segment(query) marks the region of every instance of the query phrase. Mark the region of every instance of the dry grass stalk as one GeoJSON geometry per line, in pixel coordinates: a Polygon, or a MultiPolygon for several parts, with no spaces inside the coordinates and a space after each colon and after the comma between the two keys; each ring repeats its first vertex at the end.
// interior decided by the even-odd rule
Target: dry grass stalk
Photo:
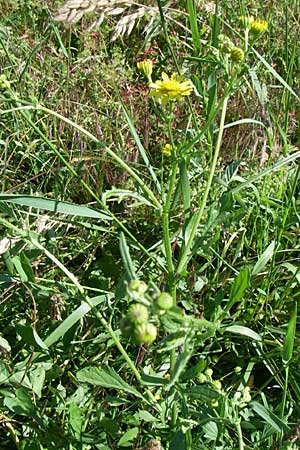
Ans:
{"type": "Polygon", "coordinates": [[[126,34],[130,34],[139,20],[148,15],[152,18],[159,14],[158,6],[153,6],[157,3],[151,0],[142,5],[136,2],[128,0],[68,0],[58,11],[54,18],[57,21],[72,23],[78,22],[86,13],[94,13],[98,16],[96,21],[91,25],[90,29],[100,26],[105,18],[111,16],[116,16],[123,15],[116,24],[112,36],[112,41],[126,34]]]}

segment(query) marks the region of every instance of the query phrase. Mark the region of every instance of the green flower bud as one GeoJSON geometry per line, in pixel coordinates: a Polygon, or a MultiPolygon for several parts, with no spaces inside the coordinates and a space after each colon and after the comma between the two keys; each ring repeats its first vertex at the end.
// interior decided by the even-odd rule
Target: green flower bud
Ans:
{"type": "Polygon", "coordinates": [[[240,366],[236,366],[234,370],[234,371],[236,374],[240,374],[242,372],[242,368],[240,366]]]}
{"type": "Polygon", "coordinates": [[[230,38],[223,34],[219,34],[221,35],[218,35],[219,45],[220,50],[227,53],[233,45],[232,40],[231,42],[230,38]]]}
{"type": "Polygon", "coordinates": [[[126,318],[130,321],[135,325],[143,324],[147,322],[149,318],[149,315],[147,307],[143,305],[138,303],[135,303],[130,306],[126,318]]]}
{"type": "Polygon", "coordinates": [[[198,382],[201,384],[205,383],[207,381],[207,377],[204,373],[200,373],[197,378],[198,382]]]}
{"type": "Polygon", "coordinates": [[[138,344],[150,344],[156,339],[157,335],[157,327],[154,325],[150,323],[143,323],[145,324],[138,325],[135,329],[134,333],[135,339],[138,344]]]}
{"type": "Polygon", "coordinates": [[[206,368],[205,374],[210,378],[211,378],[213,374],[213,370],[209,368],[207,370],[206,368]]]}
{"type": "Polygon", "coordinates": [[[244,27],[249,29],[254,21],[255,20],[253,16],[249,15],[242,15],[244,16],[240,16],[239,19],[241,23],[244,27]]]}
{"type": "Polygon", "coordinates": [[[146,59],[148,60],[145,60],[137,62],[137,68],[147,77],[149,82],[152,82],[151,77],[153,69],[153,63],[150,59],[146,59]]]}
{"type": "Polygon", "coordinates": [[[244,51],[240,48],[233,46],[230,50],[230,54],[231,60],[235,63],[239,63],[243,61],[244,57],[244,51]]]}
{"type": "Polygon", "coordinates": [[[243,400],[246,404],[247,403],[251,401],[250,388],[249,386],[246,386],[243,391],[243,400]]]}
{"type": "Polygon", "coordinates": [[[212,380],[212,385],[216,390],[220,391],[222,389],[222,385],[220,381],[218,380],[214,380],[213,382],[212,380]]]}
{"type": "Polygon", "coordinates": [[[156,301],[158,308],[164,310],[168,310],[172,308],[174,304],[172,296],[168,293],[164,292],[160,294],[156,301]]]}
{"type": "Polygon", "coordinates": [[[132,336],[134,329],[132,322],[126,318],[122,318],[120,322],[120,328],[121,332],[124,337],[128,337],[132,336]]]}
{"type": "Polygon", "coordinates": [[[128,294],[135,300],[137,300],[143,297],[146,292],[148,288],[147,284],[143,281],[137,279],[132,281],[131,281],[128,287],[128,294]]]}

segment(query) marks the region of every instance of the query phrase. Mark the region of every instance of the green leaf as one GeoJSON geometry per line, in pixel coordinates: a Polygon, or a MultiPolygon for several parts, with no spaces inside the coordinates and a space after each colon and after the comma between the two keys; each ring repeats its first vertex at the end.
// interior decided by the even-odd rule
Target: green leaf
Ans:
{"type": "Polygon", "coordinates": [[[124,434],[120,439],[118,442],[119,447],[120,446],[127,447],[132,446],[132,444],[134,440],[137,436],[139,431],[138,427],[134,427],[126,432],[124,434]]]}
{"type": "Polygon", "coordinates": [[[194,386],[186,389],[185,393],[188,397],[192,399],[196,399],[205,402],[209,402],[213,400],[220,398],[221,394],[218,392],[205,385],[201,386],[194,386]]]}
{"type": "Polygon", "coordinates": [[[261,336],[259,334],[247,327],[239,325],[232,325],[225,328],[224,327],[224,331],[230,332],[235,334],[239,334],[245,336],[246,336],[256,341],[257,341],[261,342],[262,340],[261,336]]]}
{"type": "Polygon", "coordinates": [[[7,353],[10,353],[11,349],[11,347],[7,340],[1,336],[0,337],[0,350],[7,353]]]}
{"type": "Polygon", "coordinates": [[[29,373],[29,377],[34,393],[38,396],[36,397],[41,398],[42,394],[42,391],[44,384],[46,372],[43,366],[39,366],[35,369],[30,371],[29,373]]]}
{"type": "Polygon", "coordinates": [[[239,273],[235,279],[231,287],[231,290],[228,302],[225,308],[225,312],[229,311],[234,304],[241,299],[242,299],[246,290],[249,286],[250,273],[248,267],[244,267],[246,268],[241,269],[239,273]]]}
{"type": "Polygon", "coordinates": [[[16,396],[12,398],[13,397],[6,397],[4,401],[4,405],[8,407],[10,410],[19,415],[23,415],[32,417],[36,415],[35,412],[35,407],[26,392],[23,388],[20,388],[15,391],[16,396]]]}
{"type": "Polygon", "coordinates": [[[69,422],[74,432],[78,435],[80,435],[82,428],[83,422],[83,418],[81,412],[81,410],[76,403],[71,403],[69,407],[69,422]]]}
{"type": "Polygon", "coordinates": [[[140,139],[137,133],[133,123],[128,113],[127,109],[123,100],[119,92],[117,92],[119,100],[128,125],[133,138],[139,151],[140,155],[141,155],[145,165],[146,166],[159,193],[161,192],[161,187],[160,183],[150,162],[144,147],[142,144],[140,139]]]}
{"type": "Polygon", "coordinates": [[[293,354],[294,343],[296,327],[297,317],[297,302],[295,302],[290,318],[287,331],[285,338],[282,355],[282,359],[284,364],[287,365],[291,359],[293,354]]]}
{"type": "Polygon", "coordinates": [[[115,437],[119,431],[120,427],[119,423],[115,420],[104,417],[99,423],[101,427],[105,430],[105,432],[113,437],[115,437]]]}
{"type": "Polygon", "coordinates": [[[199,34],[197,19],[197,14],[195,13],[194,2],[193,0],[187,0],[187,10],[188,12],[190,25],[190,29],[192,33],[193,44],[195,48],[197,55],[201,47],[200,32],[199,34]]]}
{"type": "MultiPolygon", "coordinates": [[[[67,317],[44,341],[43,343],[49,347],[59,340],[64,334],[88,313],[92,308],[86,303],[82,303],[82,305],[80,306],[67,317]]],[[[106,300],[108,294],[103,295],[99,296],[90,299],[90,304],[91,302],[95,307],[106,300]]]]}
{"type": "MultiPolygon", "coordinates": [[[[233,194],[234,194],[245,188],[249,187],[250,186],[255,182],[268,175],[274,171],[279,169],[281,167],[289,164],[294,161],[300,157],[300,151],[297,151],[293,153],[283,158],[282,158],[274,164],[272,166],[268,167],[256,175],[252,176],[249,180],[243,182],[234,188],[229,191],[233,194]]],[[[296,150],[296,147],[292,147],[288,150],[292,151],[296,150]]]]}
{"type": "Polygon", "coordinates": [[[209,421],[203,425],[202,424],[202,428],[205,433],[204,437],[209,440],[212,441],[216,441],[218,437],[219,432],[218,427],[216,422],[212,421],[209,421]]]}
{"type": "Polygon", "coordinates": [[[168,380],[162,377],[157,376],[153,375],[149,375],[143,372],[142,373],[142,384],[150,386],[161,386],[166,385],[168,384],[168,380]]]}
{"type": "Polygon", "coordinates": [[[7,382],[10,376],[9,366],[3,361],[0,360],[0,384],[8,383],[7,382]]]}
{"type": "Polygon", "coordinates": [[[252,49],[254,53],[257,57],[277,80],[294,96],[295,96],[298,101],[299,99],[299,98],[297,94],[294,91],[278,73],[258,52],[253,48],[252,49]]]}
{"type": "Polygon", "coordinates": [[[139,419],[144,421],[147,422],[156,422],[159,420],[156,418],[151,414],[148,411],[144,410],[140,410],[138,413],[138,415],[139,419]]]}
{"type": "Polygon", "coordinates": [[[120,250],[123,262],[126,270],[128,274],[130,280],[133,280],[137,278],[134,265],[130,255],[129,248],[127,244],[126,239],[124,233],[120,232],[120,250]]]}
{"type": "Polygon", "coordinates": [[[84,217],[95,218],[101,220],[113,220],[110,216],[104,212],[84,206],[76,205],[64,202],[58,200],[54,200],[41,197],[26,195],[14,195],[0,194],[0,202],[3,201],[11,203],[43,210],[50,211],[54,213],[58,213],[68,215],[84,217]]]}
{"type": "Polygon", "coordinates": [[[22,324],[18,324],[17,323],[16,328],[17,333],[21,336],[25,343],[35,348],[35,350],[40,351],[48,351],[48,347],[39,336],[35,329],[30,326],[26,326],[22,324]]]}
{"type": "Polygon", "coordinates": [[[186,439],[184,433],[180,430],[178,430],[174,435],[170,444],[170,450],[187,450],[186,439]]]}
{"type": "Polygon", "coordinates": [[[252,271],[252,276],[254,276],[256,275],[264,269],[266,265],[273,256],[275,250],[276,242],[274,241],[272,241],[267,248],[259,258],[254,267],[252,271]]]}
{"type": "Polygon", "coordinates": [[[11,258],[12,261],[17,272],[20,277],[21,281],[25,282],[34,282],[35,280],[34,274],[29,260],[23,251],[20,255],[17,255],[11,258]]]}
{"type": "Polygon", "coordinates": [[[94,385],[100,386],[106,388],[110,388],[115,389],[126,392],[135,396],[143,399],[143,396],[135,388],[131,386],[122,379],[112,368],[108,367],[101,369],[97,367],[90,366],[85,368],[78,371],[76,375],[77,379],[81,382],[85,382],[94,385]]]}
{"type": "Polygon", "coordinates": [[[287,432],[289,429],[287,425],[277,416],[272,412],[259,403],[255,401],[249,402],[249,406],[275,430],[280,433],[283,432],[287,432]]]}

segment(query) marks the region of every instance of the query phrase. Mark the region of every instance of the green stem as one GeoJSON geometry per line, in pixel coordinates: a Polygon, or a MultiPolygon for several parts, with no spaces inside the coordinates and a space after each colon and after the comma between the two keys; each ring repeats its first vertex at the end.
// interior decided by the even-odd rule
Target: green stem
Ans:
{"type": "Polygon", "coordinates": [[[224,127],[227,107],[229,97],[228,96],[224,98],[221,115],[220,124],[216,145],[214,155],[210,172],[206,187],[198,213],[192,229],[189,238],[179,262],[177,269],[177,275],[180,276],[184,269],[185,269],[189,259],[189,254],[194,241],[195,236],[197,232],[198,227],[202,219],[207,202],[208,197],[211,187],[217,164],[222,141],[224,127]]]}
{"type": "Polygon", "coordinates": [[[167,121],[169,138],[172,146],[172,163],[171,174],[168,186],[168,190],[162,212],[163,241],[165,250],[166,256],[168,275],[168,283],[170,292],[173,297],[174,305],[176,301],[176,292],[174,284],[174,269],[172,249],[169,227],[170,221],[170,214],[172,198],[176,182],[176,178],[178,167],[178,163],[171,125],[172,118],[172,114],[170,114],[167,121]]]}
{"type": "Polygon", "coordinates": [[[284,417],[284,413],[286,404],[287,392],[288,388],[289,372],[289,367],[288,365],[285,369],[285,381],[282,398],[281,406],[280,417],[282,418],[284,417]]]}
{"type": "MultiPolygon", "coordinates": [[[[166,42],[171,54],[174,64],[179,75],[181,75],[181,71],[174,51],[170,41],[167,29],[166,22],[164,15],[163,9],[160,0],[157,0],[158,7],[160,15],[162,27],[164,35],[166,42]]],[[[197,130],[198,134],[200,132],[197,119],[190,99],[188,96],[187,100],[192,117],[194,126],[197,130]]]]}
{"type": "Polygon", "coordinates": [[[244,450],[244,443],[242,434],[241,423],[239,418],[236,422],[236,428],[238,436],[239,448],[239,450],[244,450]]]}
{"type": "Polygon", "coordinates": [[[172,288],[174,276],[174,268],[172,250],[170,237],[169,226],[169,217],[172,195],[176,180],[177,167],[177,163],[174,162],[172,168],[171,176],[170,180],[165,204],[163,208],[162,217],[163,234],[163,238],[164,246],[166,254],[167,267],[169,279],[169,285],[170,289],[172,288]]]}

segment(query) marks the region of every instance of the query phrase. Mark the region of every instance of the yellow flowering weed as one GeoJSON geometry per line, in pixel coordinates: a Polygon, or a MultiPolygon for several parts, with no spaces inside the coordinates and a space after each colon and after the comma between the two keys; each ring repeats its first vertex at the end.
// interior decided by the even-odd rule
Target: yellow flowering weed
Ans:
{"type": "Polygon", "coordinates": [[[163,146],[162,152],[165,156],[170,157],[173,150],[173,146],[172,145],[167,143],[168,144],[165,144],[164,148],[163,146]]]}
{"type": "Polygon", "coordinates": [[[137,62],[137,68],[147,77],[149,82],[151,82],[151,77],[153,69],[153,64],[151,60],[150,59],[146,59],[148,60],[145,60],[137,62]]]}
{"type": "Polygon", "coordinates": [[[162,74],[162,80],[158,80],[155,82],[149,85],[152,90],[149,95],[153,96],[157,100],[161,101],[162,105],[165,105],[168,101],[172,101],[179,100],[186,96],[190,95],[193,89],[190,80],[183,81],[183,77],[175,73],[173,73],[170,78],[164,71],[162,74]]]}
{"type": "Polygon", "coordinates": [[[265,32],[267,30],[268,26],[268,22],[264,20],[260,19],[256,19],[251,23],[250,30],[251,32],[255,34],[261,34],[265,32]]]}

